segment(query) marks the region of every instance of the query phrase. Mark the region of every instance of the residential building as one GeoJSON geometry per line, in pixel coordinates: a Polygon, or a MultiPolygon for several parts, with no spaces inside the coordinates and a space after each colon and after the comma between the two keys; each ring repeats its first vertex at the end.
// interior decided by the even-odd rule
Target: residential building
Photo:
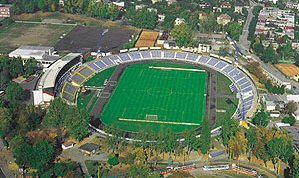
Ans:
{"type": "Polygon", "coordinates": [[[75,143],[70,141],[68,142],[66,142],[62,144],[62,149],[65,150],[69,149],[73,147],[74,147],[75,143]]]}
{"type": "Polygon", "coordinates": [[[290,38],[294,39],[295,19],[295,13],[290,10],[282,10],[277,8],[269,7],[264,7],[260,12],[259,16],[258,17],[258,22],[257,22],[255,34],[271,34],[270,38],[274,39],[274,35],[276,34],[281,36],[286,35],[290,38]]]}
{"type": "Polygon", "coordinates": [[[63,7],[64,5],[64,0],[59,0],[59,5],[63,7]]]}
{"type": "Polygon", "coordinates": [[[142,4],[138,4],[140,5],[135,5],[135,10],[140,10],[146,7],[146,5],[142,4]]]}
{"type": "Polygon", "coordinates": [[[163,0],[151,0],[152,4],[154,4],[158,2],[161,2],[163,0]]]}
{"type": "Polygon", "coordinates": [[[230,21],[231,23],[231,17],[227,14],[221,14],[221,15],[217,17],[217,23],[221,25],[225,25],[229,23],[230,21]]]}
{"type": "Polygon", "coordinates": [[[231,4],[228,2],[223,2],[220,6],[220,8],[225,9],[230,9],[231,8],[231,4]]]}
{"type": "Polygon", "coordinates": [[[14,57],[18,58],[19,57],[23,60],[23,64],[25,64],[25,63],[28,59],[33,58],[39,62],[43,68],[45,68],[49,67],[49,66],[60,58],[60,56],[56,54],[55,50],[54,52],[54,47],[38,46],[33,46],[23,45],[18,48],[10,53],[9,52],[9,57],[14,57]]]}
{"type": "Polygon", "coordinates": [[[165,19],[165,15],[163,14],[158,14],[158,22],[164,22],[165,19]]]}
{"type": "Polygon", "coordinates": [[[265,111],[279,111],[285,108],[286,105],[288,101],[287,100],[287,96],[285,95],[264,95],[262,99],[265,105],[265,111]]]}
{"type": "Polygon", "coordinates": [[[125,2],[121,1],[120,2],[116,1],[118,2],[113,2],[111,3],[117,6],[119,10],[123,9],[125,6],[125,2]]]}
{"type": "Polygon", "coordinates": [[[242,13],[243,6],[235,6],[234,11],[236,13],[242,13]]]}
{"type": "Polygon", "coordinates": [[[0,4],[0,18],[7,18],[12,16],[12,5],[4,4],[0,4]]]}
{"type": "Polygon", "coordinates": [[[207,19],[207,15],[206,12],[202,11],[200,11],[199,14],[199,20],[203,20],[207,19]]]}
{"type": "Polygon", "coordinates": [[[100,146],[96,144],[91,143],[87,143],[85,144],[80,146],[78,149],[85,153],[89,155],[94,154],[99,151],[100,146]]]}
{"type": "Polygon", "coordinates": [[[185,19],[181,18],[176,18],[174,24],[175,25],[179,25],[183,23],[185,23],[185,19]]]}
{"type": "Polygon", "coordinates": [[[177,0],[166,0],[166,1],[168,5],[168,6],[172,5],[172,4],[177,2],[177,0]]]}

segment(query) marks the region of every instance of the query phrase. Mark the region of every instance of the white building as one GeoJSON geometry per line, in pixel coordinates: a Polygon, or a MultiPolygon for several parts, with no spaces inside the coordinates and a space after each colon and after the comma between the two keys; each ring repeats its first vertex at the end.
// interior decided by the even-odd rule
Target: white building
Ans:
{"type": "Polygon", "coordinates": [[[73,147],[74,147],[75,143],[73,142],[66,142],[62,144],[62,149],[64,150],[69,149],[73,147]]]}
{"type": "Polygon", "coordinates": [[[181,18],[176,18],[174,23],[175,27],[177,25],[181,25],[179,24],[185,23],[185,19],[181,18]]]}
{"type": "Polygon", "coordinates": [[[158,14],[158,22],[164,22],[165,19],[165,15],[163,14],[158,14]]]}
{"type": "Polygon", "coordinates": [[[32,58],[36,59],[42,66],[43,68],[47,68],[48,67],[53,63],[59,59],[60,57],[59,55],[55,54],[54,47],[38,46],[30,46],[24,45],[9,53],[9,57],[14,57],[23,59],[23,65],[28,59],[32,58]]]}

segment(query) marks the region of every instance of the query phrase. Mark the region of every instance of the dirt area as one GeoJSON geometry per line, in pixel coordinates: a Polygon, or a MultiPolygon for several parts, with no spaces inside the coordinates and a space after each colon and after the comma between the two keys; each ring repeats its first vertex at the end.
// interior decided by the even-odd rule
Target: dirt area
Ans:
{"type": "Polygon", "coordinates": [[[65,33],[66,34],[70,32],[74,27],[74,26],[57,25],[47,24],[48,25],[40,24],[18,23],[14,23],[10,25],[6,28],[6,29],[0,32],[0,51],[7,52],[9,52],[22,45],[31,45],[50,46],[54,46],[60,38],[61,35],[65,33]]]}
{"type": "Polygon", "coordinates": [[[139,48],[140,47],[152,47],[154,46],[159,34],[158,32],[154,31],[143,30],[141,34],[135,45],[135,47],[139,48]]]}
{"type": "Polygon", "coordinates": [[[118,27],[112,28],[101,28],[91,27],[79,26],[71,32],[63,39],[56,44],[55,48],[59,51],[65,51],[76,52],[83,48],[91,48],[92,51],[97,52],[100,46],[102,52],[106,52],[119,53],[119,51],[122,47],[124,43],[128,42],[131,36],[135,34],[135,31],[125,27],[119,28],[118,27]]]}

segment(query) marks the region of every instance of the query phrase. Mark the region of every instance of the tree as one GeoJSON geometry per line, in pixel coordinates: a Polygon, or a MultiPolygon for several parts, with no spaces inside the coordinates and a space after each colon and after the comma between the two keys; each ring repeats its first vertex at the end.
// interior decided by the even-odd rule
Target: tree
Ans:
{"type": "Polygon", "coordinates": [[[112,155],[111,153],[108,157],[108,164],[112,166],[118,165],[119,164],[119,160],[116,156],[116,155],[112,153],[112,155]]]}
{"type": "Polygon", "coordinates": [[[16,136],[11,140],[10,145],[12,146],[12,150],[14,158],[15,158],[16,162],[19,166],[30,166],[31,159],[32,159],[34,155],[34,151],[32,146],[29,144],[27,139],[21,136],[16,136]]]}
{"type": "Polygon", "coordinates": [[[268,118],[268,114],[262,109],[260,111],[256,113],[252,121],[253,121],[253,123],[257,125],[266,127],[267,126],[269,122],[268,118]]]}
{"type": "Polygon", "coordinates": [[[158,17],[157,16],[156,12],[152,11],[150,11],[146,8],[141,9],[139,10],[135,10],[135,8],[131,7],[130,9],[129,7],[127,14],[126,13],[126,18],[127,18],[129,22],[133,24],[133,26],[140,28],[152,29],[156,27],[158,17]]]}
{"type": "Polygon", "coordinates": [[[87,10],[89,15],[93,17],[99,17],[101,18],[115,20],[119,15],[119,11],[118,7],[114,4],[109,3],[109,4],[101,2],[94,0],[89,1],[89,2],[87,10]]]}
{"type": "Polygon", "coordinates": [[[291,167],[291,177],[295,178],[299,177],[299,155],[297,154],[296,154],[291,167]]]}
{"type": "Polygon", "coordinates": [[[218,30],[218,25],[216,19],[216,15],[211,11],[207,14],[207,18],[205,20],[201,21],[201,31],[205,33],[213,33],[213,32],[218,30]]]}
{"type": "Polygon", "coordinates": [[[284,117],[282,120],[283,123],[287,123],[291,125],[291,126],[295,125],[296,121],[296,119],[292,116],[288,116],[290,117],[284,117]]]}
{"type": "Polygon", "coordinates": [[[241,130],[236,133],[234,137],[233,137],[229,140],[228,145],[231,155],[231,157],[239,159],[239,156],[244,153],[246,152],[247,145],[248,141],[245,135],[244,131],[241,130]]]}
{"type": "Polygon", "coordinates": [[[291,101],[287,103],[285,109],[285,113],[286,113],[290,115],[294,113],[297,109],[297,104],[293,101],[291,101]]]}
{"type": "Polygon", "coordinates": [[[0,137],[6,136],[10,131],[12,127],[12,122],[13,120],[12,115],[8,109],[3,107],[0,107],[0,137]]]}
{"type": "Polygon", "coordinates": [[[28,76],[35,74],[38,69],[38,62],[33,58],[28,59],[25,63],[24,66],[24,67],[26,75],[30,75],[28,76]]]}
{"type": "Polygon", "coordinates": [[[62,127],[66,116],[68,112],[68,106],[60,97],[56,97],[55,99],[51,101],[49,108],[48,106],[48,111],[43,121],[42,120],[42,124],[45,128],[48,127],[56,128],[58,127],[62,127]]]}
{"type": "Polygon", "coordinates": [[[237,22],[232,22],[227,25],[227,29],[226,29],[229,35],[233,40],[238,41],[240,36],[242,32],[242,26],[237,22]]]}
{"type": "Polygon", "coordinates": [[[151,171],[148,165],[146,164],[134,164],[129,168],[128,173],[128,175],[131,177],[140,178],[147,177],[149,175],[151,171]]]}
{"type": "Polygon", "coordinates": [[[184,145],[187,149],[188,156],[192,150],[197,150],[199,147],[199,143],[197,138],[196,137],[196,132],[193,130],[186,130],[184,133],[184,139],[185,137],[184,143],[184,145]]]}
{"type": "Polygon", "coordinates": [[[199,140],[200,144],[200,149],[202,154],[207,154],[208,151],[210,147],[211,137],[211,132],[210,128],[208,124],[208,120],[206,119],[205,118],[201,125],[201,135],[199,140]]]}
{"type": "Polygon", "coordinates": [[[172,13],[167,13],[169,14],[165,14],[165,18],[163,24],[162,22],[162,27],[166,30],[170,31],[173,27],[174,26],[174,22],[176,18],[172,13]]]}
{"type": "Polygon", "coordinates": [[[254,128],[250,128],[252,129],[248,129],[246,132],[246,137],[248,141],[247,146],[248,151],[249,149],[250,157],[250,161],[252,156],[254,145],[256,144],[257,140],[256,129],[254,128]]]}
{"type": "Polygon", "coordinates": [[[22,60],[19,58],[13,58],[11,61],[10,68],[11,66],[10,70],[10,74],[13,78],[18,77],[18,76],[23,74],[24,72],[23,63],[22,65],[22,60]]]}
{"type": "Polygon", "coordinates": [[[269,63],[267,62],[277,63],[278,61],[277,59],[275,49],[274,51],[273,47],[271,43],[263,52],[261,55],[261,58],[264,62],[269,63]]]}
{"type": "MultiPolygon", "coordinates": [[[[291,142],[284,138],[280,137],[275,137],[271,139],[267,145],[268,149],[269,156],[271,157],[273,163],[275,164],[281,160],[285,162],[286,162],[291,158],[293,151],[293,147],[291,142]]],[[[278,169],[276,165],[276,169],[278,172],[278,169]]]]}
{"type": "Polygon", "coordinates": [[[188,24],[183,23],[182,24],[175,26],[171,31],[171,35],[175,38],[176,42],[176,44],[180,47],[184,47],[182,46],[186,47],[188,46],[191,40],[192,35],[192,31],[190,27],[190,26],[186,25],[188,24]]]}
{"type": "Polygon", "coordinates": [[[7,87],[5,91],[7,99],[9,103],[9,105],[13,108],[17,108],[15,107],[19,106],[20,103],[23,99],[24,101],[24,92],[23,88],[19,84],[15,82],[11,82],[7,87]]]}
{"type": "Polygon", "coordinates": [[[89,120],[90,118],[88,112],[84,109],[78,110],[78,108],[74,107],[68,109],[64,118],[63,122],[65,127],[69,130],[70,134],[76,138],[78,140],[82,140],[89,132],[88,127],[89,129],[89,120]]]}
{"type": "Polygon", "coordinates": [[[32,155],[30,163],[32,167],[39,170],[39,171],[43,171],[46,170],[47,167],[49,167],[49,163],[50,163],[53,157],[54,149],[53,145],[51,144],[46,140],[40,139],[42,140],[39,140],[34,144],[33,149],[34,155],[32,155]]]}

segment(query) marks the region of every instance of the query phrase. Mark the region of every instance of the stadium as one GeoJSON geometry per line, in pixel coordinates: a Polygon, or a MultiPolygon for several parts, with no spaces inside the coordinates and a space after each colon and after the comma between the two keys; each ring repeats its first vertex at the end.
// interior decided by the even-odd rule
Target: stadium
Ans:
{"type": "MultiPolygon", "coordinates": [[[[231,107],[233,112],[227,116],[241,120],[245,120],[254,113],[258,99],[255,85],[245,70],[235,64],[224,60],[189,52],[183,52],[152,49],[154,50],[146,50],[132,51],[104,57],[84,64],[74,71],[65,76],[59,87],[59,95],[69,103],[79,107],[85,108],[89,111],[91,118],[90,126],[95,130],[105,135],[110,134],[102,130],[104,125],[114,129],[124,131],[129,138],[133,133],[147,132],[145,133],[156,132],[162,129],[169,129],[176,133],[180,133],[189,129],[195,129],[200,133],[199,129],[201,124],[204,119],[208,119],[209,125],[213,128],[218,117],[223,117],[227,111],[217,108],[216,98],[222,89],[216,83],[216,76],[223,76],[223,82],[233,95],[229,100],[233,101],[231,107]]],[[[227,99],[224,105],[229,105],[227,99]]]]}

